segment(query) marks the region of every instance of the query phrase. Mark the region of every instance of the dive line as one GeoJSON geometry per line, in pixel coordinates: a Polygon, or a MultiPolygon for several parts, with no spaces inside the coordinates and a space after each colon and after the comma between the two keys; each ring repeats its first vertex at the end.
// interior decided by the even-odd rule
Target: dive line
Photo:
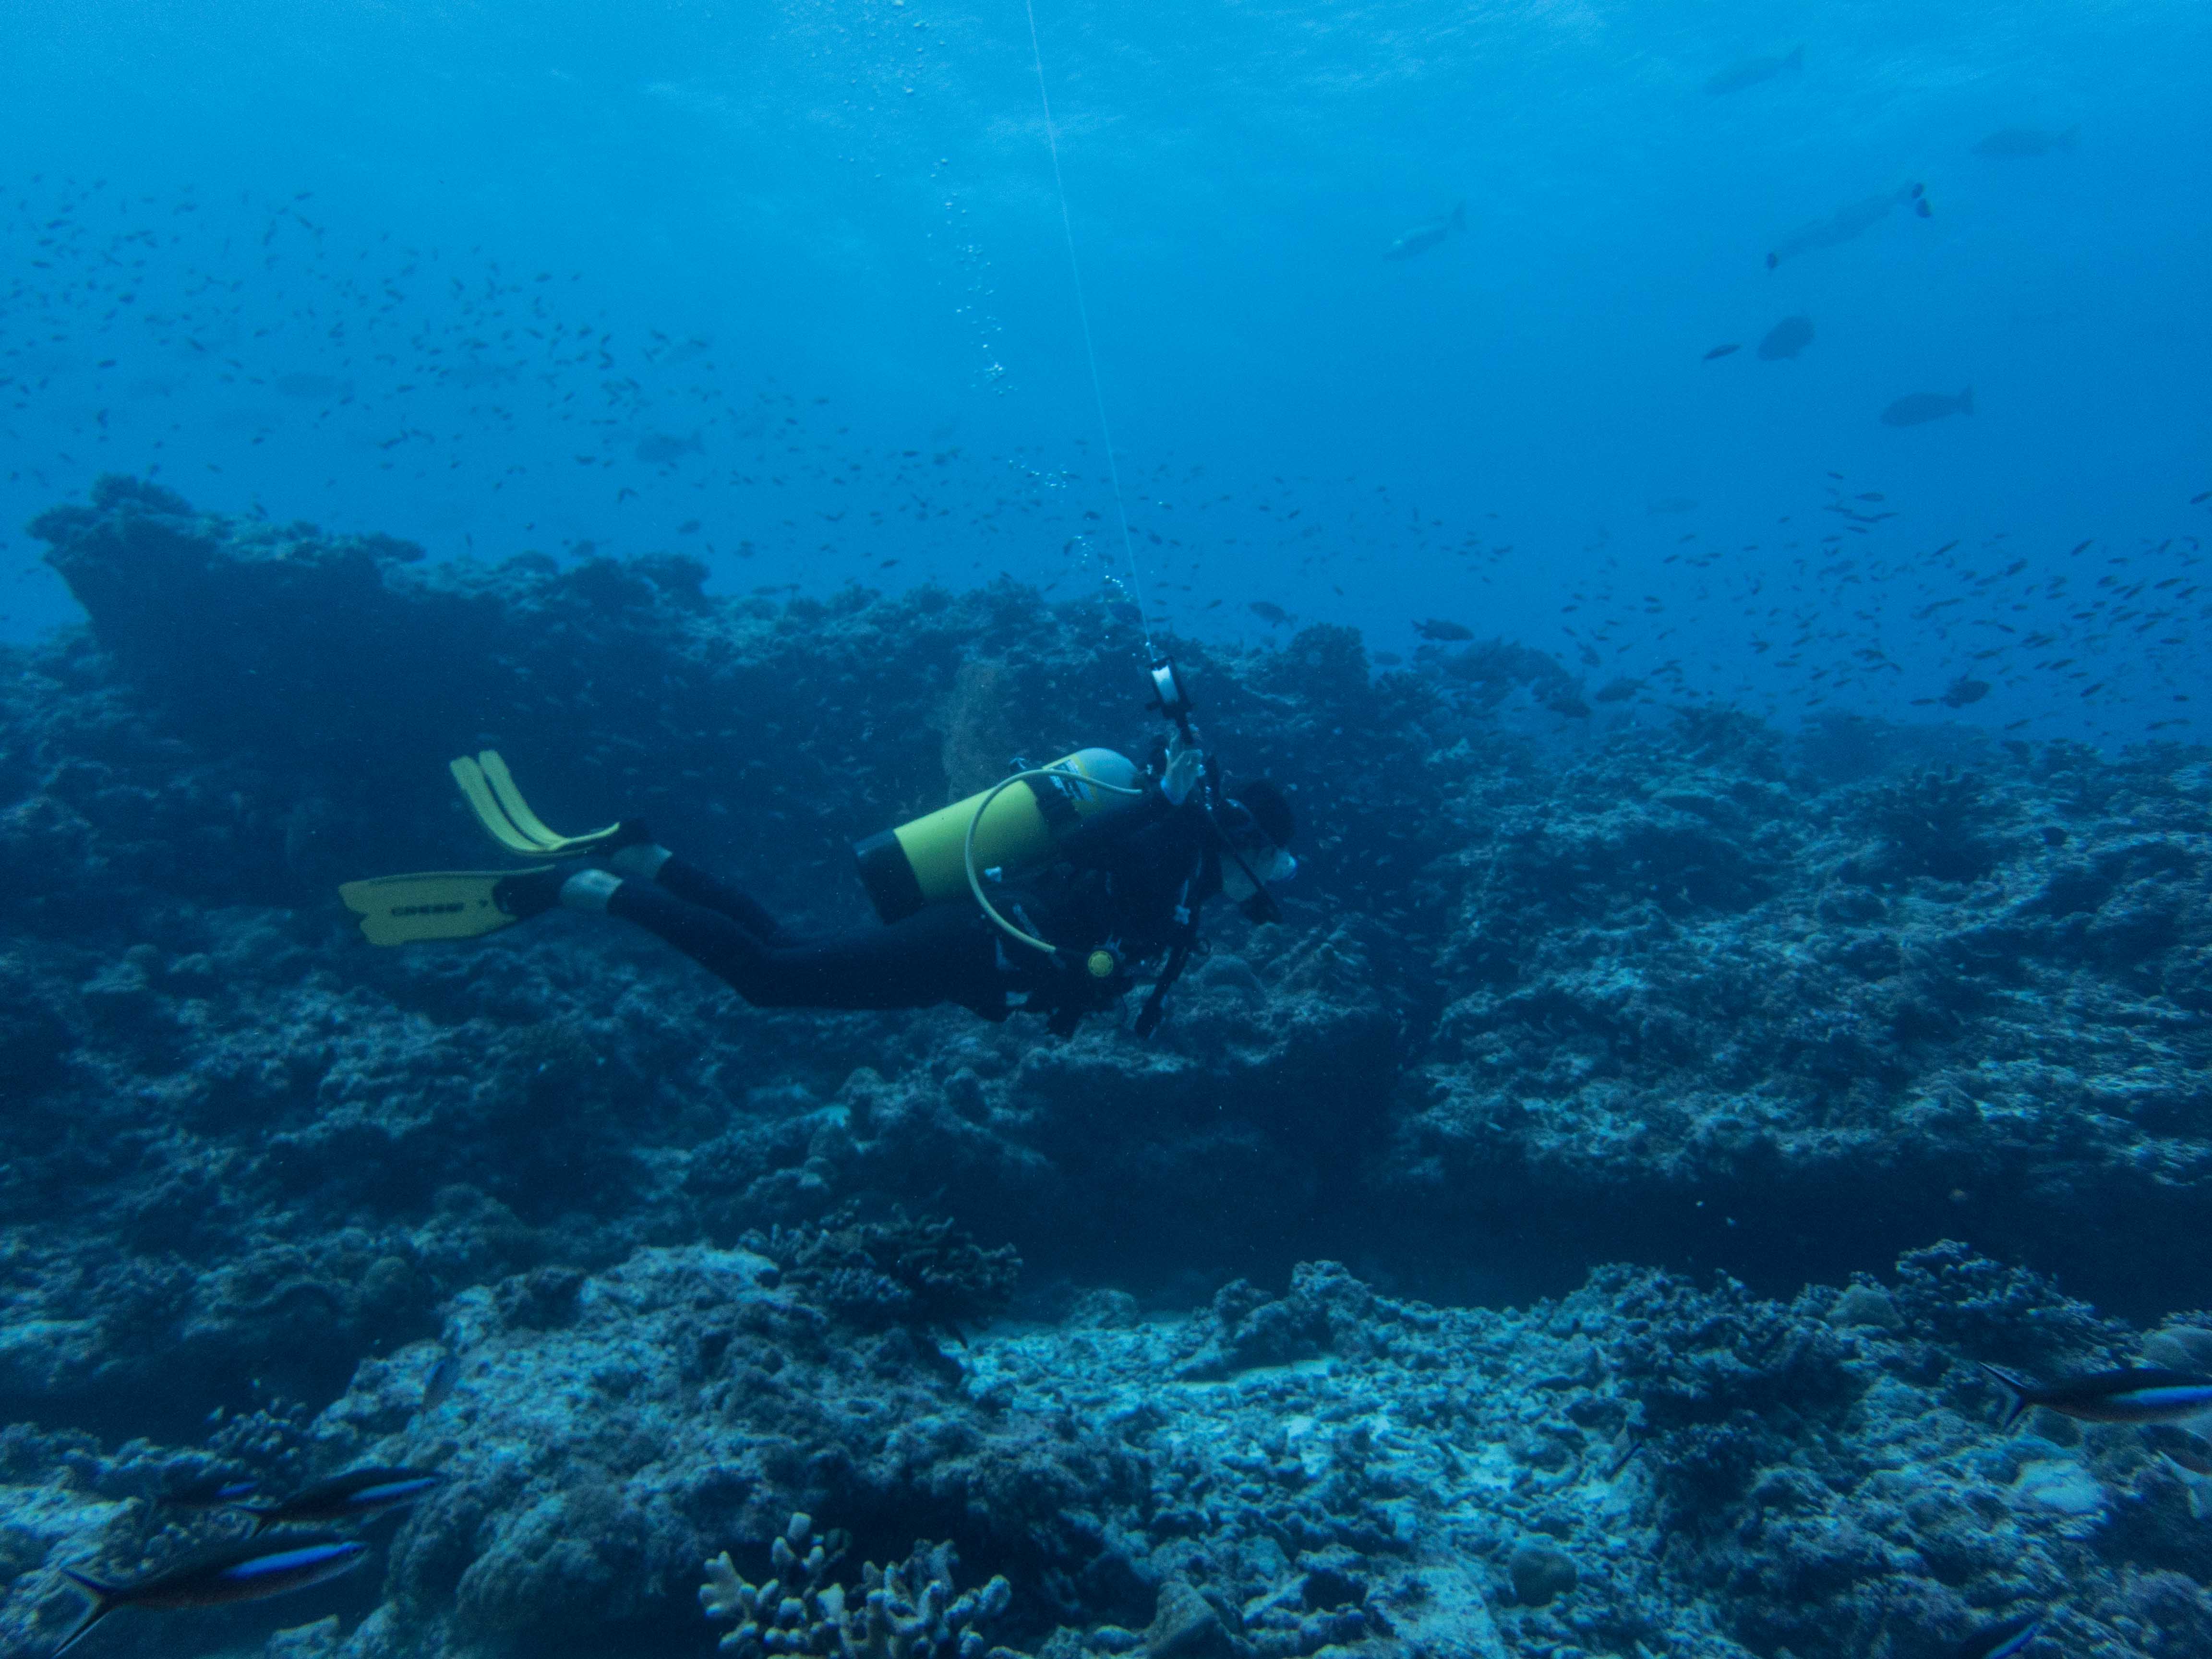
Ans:
{"type": "Polygon", "coordinates": [[[1097,417],[1104,441],[1121,538],[1148,657],[1156,654],[1144,594],[1140,568],[1133,546],[1079,264],[1057,147],[1056,131],[1050,107],[1033,0],[1024,0],[1034,60],[1073,284],[1086,355],[1097,417]]]}

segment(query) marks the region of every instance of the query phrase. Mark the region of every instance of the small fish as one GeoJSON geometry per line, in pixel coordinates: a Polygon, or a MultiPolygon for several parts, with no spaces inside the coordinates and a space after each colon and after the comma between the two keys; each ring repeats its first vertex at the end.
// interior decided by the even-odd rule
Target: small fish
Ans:
{"type": "Polygon", "coordinates": [[[703,447],[697,433],[686,440],[656,432],[649,432],[638,441],[635,447],[635,457],[639,462],[648,465],[662,465],[672,462],[687,454],[703,453],[703,447]]]}
{"type": "Polygon", "coordinates": [[[1962,1641],[1954,1652],[1954,1659],[2011,1659],[2033,1641],[2040,1628],[2041,1618],[2039,1613],[2018,1615],[1979,1630],[1962,1641]]]}
{"type": "Polygon", "coordinates": [[[2187,1497],[2192,1519],[2202,1521],[2212,1516],[2212,1471],[2194,1468],[2166,1451],[2161,1451],[2160,1457],[2169,1471],[2182,1486],[2187,1497]]]}
{"type": "Polygon", "coordinates": [[[2212,1376],[2151,1367],[2134,1367],[2066,1378],[2043,1386],[1984,1363],[1980,1368],[2010,1395],[2002,1426],[2009,1429],[2030,1407],[2044,1407],[2081,1420],[2142,1425],[2180,1422],[2212,1410],[2212,1376]]]}
{"type": "Polygon", "coordinates": [[[1956,678],[1937,701],[1948,708],[1960,708],[1978,702],[1988,696],[1992,689],[1990,684],[1964,676],[1956,678]]]}
{"type": "Polygon", "coordinates": [[[267,1505],[239,1504],[232,1506],[253,1518],[257,1533],[276,1525],[362,1522],[416,1500],[446,1482],[447,1477],[435,1472],[398,1468],[372,1467],[348,1472],[311,1485],[283,1500],[267,1505]]]}
{"type": "Polygon", "coordinates": [[[1741,61],[1714,74],[1704,85],[1707,95],[1729,95],[1787,73],[1802,72],[1803,50],[1802,44],[1786,54],[1756,57],[1741,61]]]}
{"type": "Polygon", "coordinates": [[[1733,354],[1740,349],[1740,345],[1735,342],[1715,346],[1704,354],[1704,360],[1709,362],[1722,358],[1733,354]]]}
{"type": "Polygon", "coordinates": [[[1974,399],[1971,386],[1954,397],[1927,392],[1911,394],[1896,400],[1885,408],[1880,417],[1882,423],[1895,427],[1904,427],[1926,423],[1956,414],[1973,415],[1974,399]]]}
{"type": "Polygon", "coordinates": [[[1475,637],[1472,630],[1455,622],[1441,618],[1430,618],[1413,622],[1413,626],[1416,633],[1425,640],[1441,642],[1455,642],[1470,641],[1475,637]]]}
{"type": "Polygon", "coordinates": [[[309,373],[291,373],[280,376],[275,382],[276,389],[283,395],[307,401],[328,402],[335,400],[351,390],[349,383],[331,376],[309,373]]]}
{"type": "Polygon", "coordinates": [[[256,1479],[228,1474],[212,1474],[165,1487],[155,1500],[164,1506],[185,1509],[210,1509],[228,1507],[252,1496],[262,1484],[256,1479]]]}
{"type": "Polygon", "coordinates": [[[1290,621],[1290,615],[1281,607],[1270,601],[1251,601],[1247,608],[1272,627],[1284,624],[1290,621]]]}
{"type": "Polygon", "coordinates": [[[1597,702],[1607,703],[1626,701],[1642,689],[1644,683],[1641,680],[1625,678],[1613,678],[1593,694],[1593,700],[1597,702]]]}
{"type": "Polygon", "coordinates": [[[2070,151],[2075,146],[2080,130],[2077,125],[2057,132],[2029,128],[2007,128],[1993,132],[1972,146],[1972,154],[1992,159],[2020,159],[2042,156],[2060,150],[2070,151]]]}
{"type": "Polygon", "coordinates": [[[1411,228],[1393,241],[1382,256],[1387,260],[1400,261],[1413,258],[1442,245],[1452,234],[1466,229],[1466,204],[1462,202],[1455,205],[1448,216],[1424,222],[1411,228]]]}
{"type": "Polygon", "coordinates": [[[155,1610],[199,1608],[264,1599],[319,1584],[354,1569],[367,1556],[368,1546],[358,1540],[313,1535],[268,1540],[240,1540],[211,1548],[168,1569],[129,1584],[110,1584],[65,1566],[61,1572],[92,1600],[82,1619],[54,1651],[56,1658],[77,1643],[99,1620],[118,1607],[135,1607],[155,1610]]]}
{"type": "Polygon", "coordinates": [[[1763,337],[1757,349],[1757,356],[1765,362],[1793,359],[1813,340],[1814,331],[1811,319],[1796,314],[1783,319],[1763,337]]]}
{"type": "Polygon", "coordinates": [[[433,1411],[452,1395],[461,1376],[461,1361],[458,1354],[448,1349],[441,1354],[425,1380],[421,1407],[423,1412],[433,1411]]]}

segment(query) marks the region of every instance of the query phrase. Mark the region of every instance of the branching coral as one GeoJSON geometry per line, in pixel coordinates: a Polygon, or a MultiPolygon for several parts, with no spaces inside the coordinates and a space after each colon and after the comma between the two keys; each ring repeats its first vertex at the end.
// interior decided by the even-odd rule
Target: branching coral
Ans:
{"type": "Polygon", "coordinates": [[[1986,835],[1996,817],[1987,780],[1977,773],[1948,767],[1923,771],[1909,781],[1881,787],[1869,795],[1865,811],[1866,824],[1882,838],[1888,867],[1899,875],[1926,875],[1947,881],[1971,880],[1989,872],[1999,854],[1986,835]]]}
{"type": "Polygon", "coordinates": [[[1004,1577],[995,1577],[980,1589],[954,1594],[951,1579],[957,1559],[951,1544],[918,1544],[907,1561],[883,1567],[864,1563],[857,1600],[842,1584],[824,1581],[846,1553],[847,1539],[836,1531],[813,1540],[811,1517],[796,1513],[770,1550],[775,1577],[756,1587],[737,1572],[727,1552],[704,1565],[708,1579],[698,1589],[701,1604],[708,1619],[734,1620],[738,1627],[722,1638],[720,1648],[740,1659],[761,1659],[764,1656],[811,1656],[819,1659],[1023,1659],[1012,1650],[989,1646],[982,1630],[1006,1613],[1012,1591],[1004,1577]]]}
{"type": "Polygon", "coordinates": [[[745,1244],[778,1263],[790,1288],[827,1311],[866,1328],[905,1324],[924,1330],[947,1329],[958,1335],[961,1325],[989,1317],[1007,1304],[1020,1270],[1020,1259],[1012,1245],[988,1250],[949,1219],[916,1220],[896,1210],[888,1221],[861,1222],[849,1207],[829,1218],[822,1227],[775,1228],[769,1235],[749,1235],[745,1244]]]}

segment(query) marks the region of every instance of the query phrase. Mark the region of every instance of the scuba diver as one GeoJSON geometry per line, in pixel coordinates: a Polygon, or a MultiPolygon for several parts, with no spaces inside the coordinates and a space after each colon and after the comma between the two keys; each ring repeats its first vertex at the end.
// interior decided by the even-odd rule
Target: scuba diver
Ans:
{"type": "Polygon", "coordinates": [[[555,833],[530,809],[495,750],[453,760],[450,769],[481,823],[506,850],[562,861],[514,872],[434,872],[347,883],[339,890],[372,944],[484,934],[557,908],[610,915],[640,926],[717,975],[754,1006],[876,1011],[957,1004],[996,1023],[1018,1009],[1044,1014],[1053,1034],[1070,1036],[1085,1016],[1115,1006],[1134,985],[1132,969],[1161,963],[1133,1029],[1146,1037],[1159,1026],[1167,994],[1195,952],[1205,902],[1224,893],[1255,923],[1282,919],[1267,884],[1293,874],[1294,814],[1279,789],[1264,779],[1227,789],[1198,738],[1171,661],[1153,666],[1154,703],[1173,727],[1142,770],[1115,751],[1088,748],[1040,768],[1023,765],[994,787],[854,846],[860,872],[883,924],[815,939],[799,939],[743,890],[659,847],[643,822],[629,819],[576,837],[555,833]]]}

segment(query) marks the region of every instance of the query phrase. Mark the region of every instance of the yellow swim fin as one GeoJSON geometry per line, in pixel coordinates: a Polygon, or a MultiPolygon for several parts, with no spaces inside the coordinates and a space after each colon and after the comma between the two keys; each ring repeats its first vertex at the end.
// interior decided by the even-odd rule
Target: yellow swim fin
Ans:
{"type": "Polygon", "coordinates": [[[499,906],[495,891],[502,883],[554,869],[550,865],[526,870],[487,872],[429,872],[356,880],[342,884],[338,892],[348,907],[360,915],[362,933],[372,945],[395,945],[420,940],[473,937],[494,932],[524,918],[499,906]]]}
{"type": "Polygon", "coordinates": [[[503,848],[524,856],[562,858],[586,855],[602,847],[623,829],[619,823],[577,836],[563,836],[542,823],[521,795],[501,756],[488,749],[476,757],[456,757],[448,766],[464,796],[488,832],[503,848]]]}

